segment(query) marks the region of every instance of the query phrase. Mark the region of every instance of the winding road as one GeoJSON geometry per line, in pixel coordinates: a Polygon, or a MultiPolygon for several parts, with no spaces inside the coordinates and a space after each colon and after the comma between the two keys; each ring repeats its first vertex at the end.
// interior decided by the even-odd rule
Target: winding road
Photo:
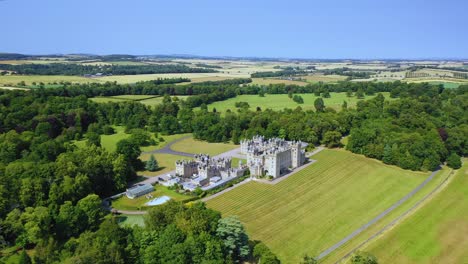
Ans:
{"type": "Polygon", "coordinates": [[[156,153],[165,154],[169,154],[183,156],[189,157],[193,157],[194,155],[195,154],[177,151],[172,150],[172,145],[183,140],[188,138],[192,136],[189,135],[187,136],[185,136],[178,139],[170,142],[163,147],[163,148],[145,152],[142,152],[142,154],[158,154],[156,153]]]}

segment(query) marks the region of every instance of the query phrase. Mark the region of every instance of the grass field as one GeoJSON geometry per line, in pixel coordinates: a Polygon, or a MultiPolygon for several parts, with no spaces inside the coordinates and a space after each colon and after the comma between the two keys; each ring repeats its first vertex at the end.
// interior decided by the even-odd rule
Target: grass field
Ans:
{"type": "MultiPolygon", "coordinates": [[[[305,110],[315,110],[314,102],[318,97],[313,94],[298,94],[304,98],[304,104],[298,104],[289,98],[287,94],[266,94],[264,98],[257,95],[242,95],[223,101],[219,101],[208,105],[208,110],[212,110],[214,107],[219,112],[225,112],[228,108],[232,111],[236,111],[235,102],[248,102],[251,110],[255,110],[258,105],[263,110],[269,108],[275,110],[281,110],[285,108],[295,108],[299,106],[305,110]]],[[[358,101],[363,99],[358,99],[354,96],[348,98],[345,93],[331,93],[331,98],[323,98],[325,106],[340,110],[344,100],[347,101],[348,107],[354,107],[358,101]]],[[[391,100],[388,93],[381,93],[385,96],[386,100],[391,100]]],[[[373,98],[373,96],[366,96],[365,99],[373,98]]]]}
{"type": "Polygon", "coordinates": [[[141,147],[141,150],[144,152],[160,149],[162,148],[171,142],[180,138],[190,135],[191,134],[187,133],[185,134],[166,135],[158,135],[159,140],[158,138],[159,143],[155,146],[147,146],[141,147]],[[159,141],[160,138],[164,139],[162,140],[164,141],[159,141]]]}
{"type": "Polygon", "coordinates": [[[41,83],[39,82],[48,83],[58,82],[65,81],[63,82],[81,83],[85,83],[100,82],[95,79],[91,79],[79,76],[70,76],[48,75],[5,75],[0,77],[0,86],[15,86],[18,82],[24,81],[28,85],[32,85],[32,82],[41,83]]]}
{"type": "MultiPolygon", "coordinates": [[[[155,97],[153,98],[147,99],[139,101],[139,102],[148,106],[155,106],[162,103],[163,99],[163,97],[155,97]]],[[[186,98],[189,96],[173,96],[172,98],[174,99],[176,97],[181,100],[186,98]]]]}
{"type": "Polygon", "coordinates": [[[315,255],[332,245],[380,213],[408,193],[424,180],[428,174],[407,171],[373,160],[341,150],[324,150],[313,157],[319,161],[276,185],[268,185],[255,182],[250,182],[207,202],[209,207],[222,212],[223,216],[237,215],[246,226],[248,232],[252,239],[257,239],[266,243],[279,257],[284,263],[298,263],[303,254],[315,255]]]}
{"type": "Polygon", "coordinates": [[[186,153],[201,154],[199,153],[208,154],[214,156],[239,147],[238,145],[223,143],[209,143],[205,141],[196,140],[192,137],[189,137],[174,144],[170,147],[175,151],[186,152],[186,153]]]}
{"type": "Polygon", "coordinates": [[[216,80],[221,77],[230,78],[249,77],[242,75],[237,75],[226,73],[218,72],[220,73],[179,73],[157,74],[151,74],[129,75],[119,75],[107,76],[95,79],[101,81],[99,82],[104,82],[108,81],[113,82],[115,81],[119,83],[134,83],[140,81],[145,81],[154,80],[160,78],[188,78],[192,80],[195,80],[202,77],[205,82],[213,78],[212,80],[216,80]]]}
{"type": "Polygon", "coordinates": [[[297,85],[304,86],[308,84],[307,82],[290,80],[285,80],[273,78],[252,78],[252,83],[250,84],[259,85],[280,84],[293,85],[297,85]]]}
{"type": "MultiPolygon", "coordinates": [[[[158,154],[154,154],[155,158],[157,161],[160,169],[156,171],[152,172],[148,171],[139,171],[138,173],[139,175],[150,176],[155,176],[159,175],[175,170],[175,162],[178,160],[188,159],[188,157],[176,155],[168,154],[164,154],[156,153],[158,154]]],[[[142,161],[147,161],[149,158],[151,154],[143,154],[139,156],[142,161]]]]}
{"type": "MultiPolygon", "coordinates": [[[[115,151],[117,146],[116,147],[117,142],[123,139],[130,137],[130,134],[125,133],[125,128],[121,126],[114,126],[115,132],[114,134],[110,135],[101,135],[101,146],[107,150],[111,152],[115,151]]],[[[86,139],[82,139],[84,140],[75,141],[75,145],[79,147],[83,147],[86,143],[86,139]]]]}
{"type": "Polygon", "coordinates": [[[464,81],[455,81],[436,79],[416,79],[410,78],[412,79],[406,79],[404,80],[408,82],[419,83],[426,82],[430,84],[438,85],[439,84],[443,84],[445,88],[456,88],[461,85],[466,84],[468,84],[468,80],[464,81]]]}
{"type": "Polygon", "coordinates": [[[376,255],[381,263],[468,263],[468,166],[466,158],[463,166],[457,173],[446,188],[420,209],[416,213],[405,220],[399,225],[365,249],[376,255]]]}
{"type": "MultiPolygon", "coordinates": [[[[121,210],[139,210],[139,208],[143,210],[147,209],[145,203],[151,200],[146,198],[144,195],[134,199],[130,199],[124,195],[116,200],[112,201],[112,207],[121,210]]],[[[176,191],[170,190],[166,187],[161,185],[155,185],[155,191],[150,194],[155,198],[162,196],[167,196],[176,201],[182,201],[191,197],[186,195],[177,193],[176,191]]]]}
{"type": "Polygon", "coordinates": [[[302,79],[306,79],[307,81],[312,83],[321,82],[328,82],[335,83],[339,81],[344,81],[347,77],[348,76],[334,75],[310,75],[306,76],[301,76],[302,79]]]}
{"type": "Polygon", "coordinates": [[[123,226],[127,226],[130,227],[136,225],[142,227],[144,226],[144,215],[130,215],[122,214],[118,216],[117,217],[117,218],[119,225],[123,226]]]}
{"type": "MultiPolygon", "coordinates": [[[[90,98],[90,101],[91,100],[98,103],[117,102],[132,101],[137,101],[148,106],[154,106],[162,103],[163,99],[162,95],[158,97],[156,96],[140,95],[120,95],[118,96],[98,97],[90,98]]],[[[173,96],[172,98],[176,97],[181,100],[186,98],[189,96],[173,96]]]]}

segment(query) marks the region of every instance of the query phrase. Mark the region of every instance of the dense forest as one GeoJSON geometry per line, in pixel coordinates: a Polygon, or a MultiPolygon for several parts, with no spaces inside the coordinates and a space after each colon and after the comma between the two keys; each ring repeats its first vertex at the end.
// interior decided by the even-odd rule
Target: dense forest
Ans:
{"type": "Polygon", "coordinates": [[[139,159],[141,142],[133,137],[118,142],[116,151],[110,152],[100,147],[100,135],[113,133],[113,125],[125,126],[127,131],[143,131],[167,134],[192,133],[196,138],[214,142],[235,142],[259,134],[269,137],[277,136],[290,140],[302,140],[314,145],[323,144],[329,147],[342,146],[341,139],[347,136],[347,150],[410,170],[434,170],[443,162],[454,168],[460,167],[460,157],[468,155],[468,86],[445,90],[441,85],[394,83],[364,83],[316,84],[303,87],[283,85],[256,86],[248,84],[250,79],[195,84],[176,85],[163,82],[145,82],[134,85],[102,84],[66,85],[60,88],[41,88],[24,91],[0,90],[0,220],[0,247],[35,248],[36,263],[150,263],[163,263],[166,257],[180,259],[180,263],[221,263],[221,259],[230,259],[234,262],[244,259],[263,257],[277,263],[276,257],[260,243],[255,254],[255,246],[243,235],[231,233],[243,229],[236,219],[222,219],[219,215],[200,204],[190,207],[173,203],[155,209],[148,215],[146,228],[123,228],[101,207],[101,199],[124,190],[128,182],[134,180],[142,165],[139,159]],[[223,114],[207,110],[206,105],[209,101],[221,100],[241,94],[257,94],[265,96],[276,93],[294,94],[303,92],[316,93],[324,98],[330,96],[330,92],[345,92],[351,97],[361,94],[378,94],[374,99],[358,101],[356,108],[348,109],[346,103],[340,112],[327,107],[319,97],[315,103],[315,111],[305,111],[300,108],[277,111],[259,108],[250,110],[247,104],[223,114]],[[87,99],[93,95],[126,94],[165,94],[163,102],[152,109],[138,102],[96,103],[87,99]],[[86,146],[77,149],[73,141],[88,138],[86,146]],[[396,100],[388,101],[378,92],[389,92],[396,100]],[[191,95],[187,100],[173,99],[169,95],[191,95]],[[233,244],[230,235],[240,239],[233,244]],[[172,252],[163,256],[160,252],[172,252]]]}
{"type": "Polygon", "coordinates": [[[189,67],[185,65],[177,64],[158,64],[136,65],[116,65],[112,64],[92,65],[88,65],[69,63],[52,63],[48,64],[21,64],[17,65],[9,64],[0,64],[0,70],[12,71],[17,74],[26,75],[94,75],[98,74],[107,75],[126,75],[149,74],[176,73],[208,73],[217,72],[214,69],[189,67]]]}

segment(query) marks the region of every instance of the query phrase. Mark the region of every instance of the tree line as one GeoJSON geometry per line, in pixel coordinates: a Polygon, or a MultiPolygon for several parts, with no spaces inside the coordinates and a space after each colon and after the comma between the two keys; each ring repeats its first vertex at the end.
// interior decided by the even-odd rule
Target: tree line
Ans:
{"type": "Polygon", "coordinates": [[[120,65],[112,64],[92,65],[88,65],[72,63],[51,63],[49,64],[21,64],[17,65],[9,64],[0,64],[0,70],[14,71],[16,74],[27,75],[76,75],[80,76],[85,75],[95,75],[99,73],[105,75],[127,75],[150,74],[175,73],[212,73],[217,71],[213,69],[194,67],[190,67],[180,64],[158,64],[136,65],[120,65]]]}

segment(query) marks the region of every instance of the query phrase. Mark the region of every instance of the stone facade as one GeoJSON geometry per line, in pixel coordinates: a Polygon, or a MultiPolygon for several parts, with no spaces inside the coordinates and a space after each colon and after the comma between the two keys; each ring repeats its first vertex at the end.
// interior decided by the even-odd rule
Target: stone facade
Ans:
{"type": "Polygon", "coordinates": [[[202,154],[197,154],[193,160],[186,160],[176,161],[176,176],[181,177],[186,184],[200,187],[223,180],[230,180],[242,176],[247,168],[247,167],[240,163],[238,168],[231,167],[232,158],[212,158],[208,155],[202,154]],[[212,182],[209,180],[215,178],[212,182]]]}
{"type": "Polygon", "coordinates": [[[256,136],[249,140],[241,140],[241,154],[247,155],[247,165],[252,176],[258,176],[267,175],[276,178],[287,172],[304,164],[305,160],[305,151],[302,149],[307,145],[305,143],[298,141],[288,141],[278,138],[265,139],[263,136],[256,136]]]}

